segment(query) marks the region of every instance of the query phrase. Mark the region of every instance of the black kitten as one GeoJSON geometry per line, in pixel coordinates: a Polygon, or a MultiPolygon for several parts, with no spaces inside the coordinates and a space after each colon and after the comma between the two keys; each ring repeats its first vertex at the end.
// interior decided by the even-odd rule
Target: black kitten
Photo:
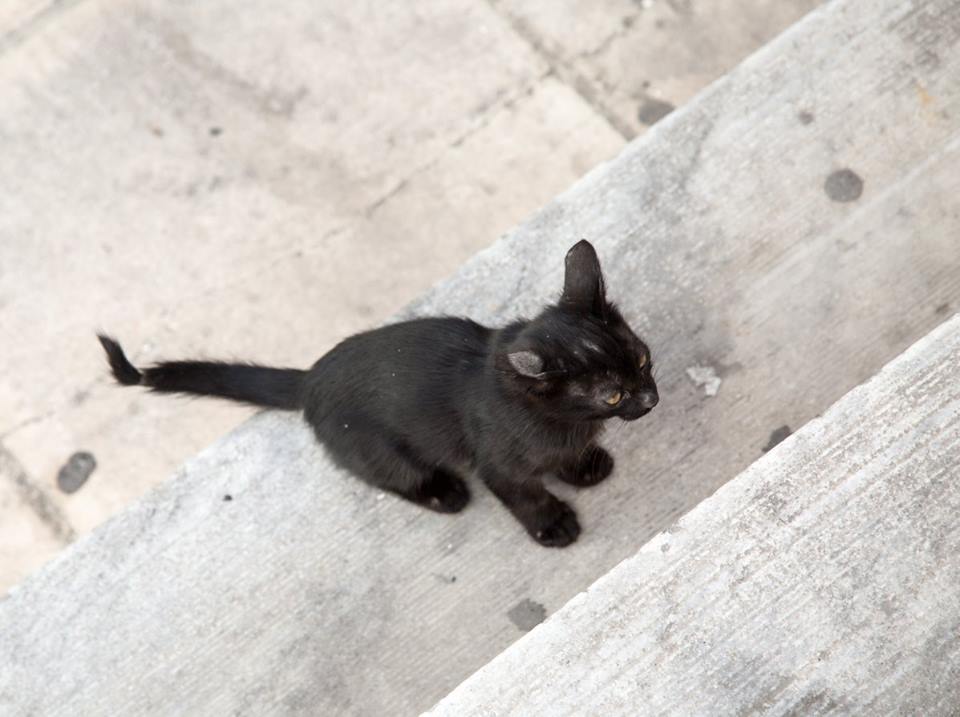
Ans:
{"type": "Polygon", "coordinates": [[[563,547],[575,541],[581,529],[573,510],[545,489],[539,477],[548,472],[577,487],[595,485],[612,473],[613,458],[593,442],[607,418],[634,420],[648,413],[658,402],[649,350],[606,299],[599,261],[592,245],[582,240],[567,253],[563,296],[531,321],[519,320],[497,331],[463,318],[427,318],[398,323],[350,337],[326,354],[308,371],[202,361],[165,362],[141,372],[130,363],[115,340],[100,335],[115,377],[121,384],[146,386],[156,391],[216,396],[261,406],[302,411],[335,462],[368,482],[438,512],[460,512],[470,495],[460,472],[472,468],[540,544],[563,547]]]}

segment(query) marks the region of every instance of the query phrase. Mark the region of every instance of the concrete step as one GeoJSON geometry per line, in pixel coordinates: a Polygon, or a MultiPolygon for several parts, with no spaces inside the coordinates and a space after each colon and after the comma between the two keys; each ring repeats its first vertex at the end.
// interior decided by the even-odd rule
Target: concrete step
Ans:
{"type": "Polygon", "coordinates": [[[871,379],[753,465],[574,599],[550,619],[467,680],[430,712],[434,717],[484,715],[743,715],[896,714],[955,715],[960,699],[960,487],[956,473],[960,463],[960,318],[959,314],[906,351],[871,379]]]}
{"type": "Polygon", "coordinates": [[[616,427],[605,441],[619,463],[614,477],[594,490],[577,493],[556,487],[579,511],[585,533],[569,550],[546,550],[534,544],[481,486],[474,485],[474,504],[456,518],[433,515],[377,493],[331,466],[297,415],[262,413],[191,461],[171,480],[26,581],[0,605],[0,706],[41,713],[296,713],[405,714],[428,708],[490,659],[753,462],[777,438],[811,419],[960,307],[960,177],[955,170],[960,154],[960,14],[953,3],[837,0],[822,7],[582,180],[403,314],[461,313],[491,324],[532,312],[559,293],[563,254],[581,236],[593,240],[606,267],[608,291],[654,348],[663,403],[642,424],[616,427]],[[715,374],[721,385],[714,396],[690,378],[715,374]]]}
{"type": "Polygon", "coordinates": [[[245,0],[241,14],[230,0],[205,0],[202,6],[147,0],[3,0],[0,4],[0,106],[4,159],[0,167],[0,266],[21,270],[0,272],[0,335],[19,337],[0,352],[0,452],[21,465],[28,489],[0,470],[0,495],[17,490],[21,499],[0,500],[0,524],[44,521],[50,510],[23,513],[37,492],[59,516],[38,529],[56,533],[34,551],[0,540],[0,594],[23,577],[63,542],[59,525],[85,535],[254,412],[227,403],[158,401],[135,392],[118,392],[102,372],[102,355],[89,334],[97,325],[118,333],[137,362],[199,351],[285,365],[309,361],[348,335],[380,323],[605,159],[610,158],[662,113],[683,102],[818,4],[817,0],[714,0],[710,3],[534,3],[511,0],[452,0],[393,3],[287,0],[280,15],[273,0],[245,0]],[[97,468],[84,490],[67,495],[57,489],[57,473],[77,450],[94,454],[97,468]],[[162,433],[162,449],[141,450],[162,433]]]}

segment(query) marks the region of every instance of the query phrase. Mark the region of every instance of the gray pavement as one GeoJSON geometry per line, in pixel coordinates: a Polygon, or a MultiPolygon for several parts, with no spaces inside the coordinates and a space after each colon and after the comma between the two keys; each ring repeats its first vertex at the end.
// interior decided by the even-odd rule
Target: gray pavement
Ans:
{"type": "Polygon", "coordinates": [[[0,302],[0,331],[7,339],[0,362],[0,591],[140,496],[251,412],[224,404],[145,396],[110,386],[92,333],[100,327],[119,335],[138,363],[195,353],[305,366],[348,334],[376,325],[598,164],[611,158],[650,122],[649,100],[679,104],[813,6],[809,0],[778,3],[744,0],[703,8],[676,2],[521,3],[449,0],[439,3],[363,3],[266,2],[179,4],[147,0],[6,0],[0,9],[0,302]],[[87,484],[68,497],[56,488],[57,473],[77,451],[89,451],[98,463],[87,484]]]}
{"type": "Polygon", "coordinates": [[[960,255],[956,252],[960,102],[958,24],[945,0],[906,13],[899,3],[844,1],[824,6],[576,184],[414,303],[403,315],[448,312],[495,324],[529,312],[558,295],[564,251],[583,235],[595,242],[606,270],[608,291],[654,348],[663,401],[644,422],[610,431],[605,441],[619,463],[612,479],[590,491],[559,490],[576,505],[585,529],[579,542],[567,550],[546,550],[533,543],[480,485],[463,515],[432,515],[375,491],[331,467],[297,415],[262,413],[193,459],[168,482],[76,545],[0,601],[0,662],[15,667],[0,676],[0,702],[47,714],[106,711],[162,714],[178,708],[192,714],[257,713],[409,714],[427,708],[531,628],[743,470],[782,436],[812,419],[951,314],[960,303],[960,255]]]}

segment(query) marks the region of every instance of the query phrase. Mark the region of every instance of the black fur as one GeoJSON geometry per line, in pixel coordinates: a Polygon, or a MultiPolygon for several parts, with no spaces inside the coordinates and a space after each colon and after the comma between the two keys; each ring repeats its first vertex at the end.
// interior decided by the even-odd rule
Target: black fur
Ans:
{"type": "Polygon", "coordinates": [[[264,406],[302,410],[316,435],[339,464],[370,483],[439,512],[459,512],[469,501],[469,491],[461,475],[472,468],[540,544],[565,547],[578,537],[580,528],[574,511],[544,488],[540,477],[548,472],[573,485],[590,486],[604,480],[613,470],[613,459],[594,442],[605,420],[615,417],[631,421],[649,412],[658,400],[648,348],[629,328],[616,308],[606,300],[601,269],[592,245],[582,240],[567,253],[564,292],[558,304],[545,308],[537,318],[515,322],[497,331],[463,318],[427,318],[398,323],[350,337],[326,354],[308,371],[208,362],[167,362],[140,372],[129,363],[116,341],[100,336],[116,379],[126,385],[141,384],[157,391],[217,396],[264,406]]]}
{"type": "Polygon", "coordinates": [[[114,377],[123,385],[141,385],[157,392],[210,396],[224,398],[257,406],[291,410],[302,408],[300,394],[306,370],[270,368],[246,363],[241,364],[213,361],[179,361],[165,362],[140,371],[130,363],[119,344],[107,335],[97,335],[106,352],[114,377]]]}
{"type": "Polygon", "coordinates": [[[107,355],[112,372],[117,381],[124,385],[140,385],[142,378],[142,374],[128,360],[118,342],[107,336],[102,334],[98,334],[98,338],[107,355]]]}

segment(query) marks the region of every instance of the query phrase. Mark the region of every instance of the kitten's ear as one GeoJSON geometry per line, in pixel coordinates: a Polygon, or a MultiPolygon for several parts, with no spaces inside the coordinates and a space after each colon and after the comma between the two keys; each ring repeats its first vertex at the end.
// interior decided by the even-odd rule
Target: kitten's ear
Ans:
{"type": "Polygon", "coordinates": [[[563,293],[560,300],[560,304],[592,313],[605,319],[606,302],[604,282],[600,265],[595,249],[587,240],[581,240],[568,251],[565,260],[565,273],[563,293]]]}
{"type": "Polygon", "coordinates": [[[538,354],[533,351],[527,350],[522,350],[509,353],[507,357],[511,366],[518,374],[527,378],[539,379],[545,376],[543,369],[544,361],[538,354]]]}

